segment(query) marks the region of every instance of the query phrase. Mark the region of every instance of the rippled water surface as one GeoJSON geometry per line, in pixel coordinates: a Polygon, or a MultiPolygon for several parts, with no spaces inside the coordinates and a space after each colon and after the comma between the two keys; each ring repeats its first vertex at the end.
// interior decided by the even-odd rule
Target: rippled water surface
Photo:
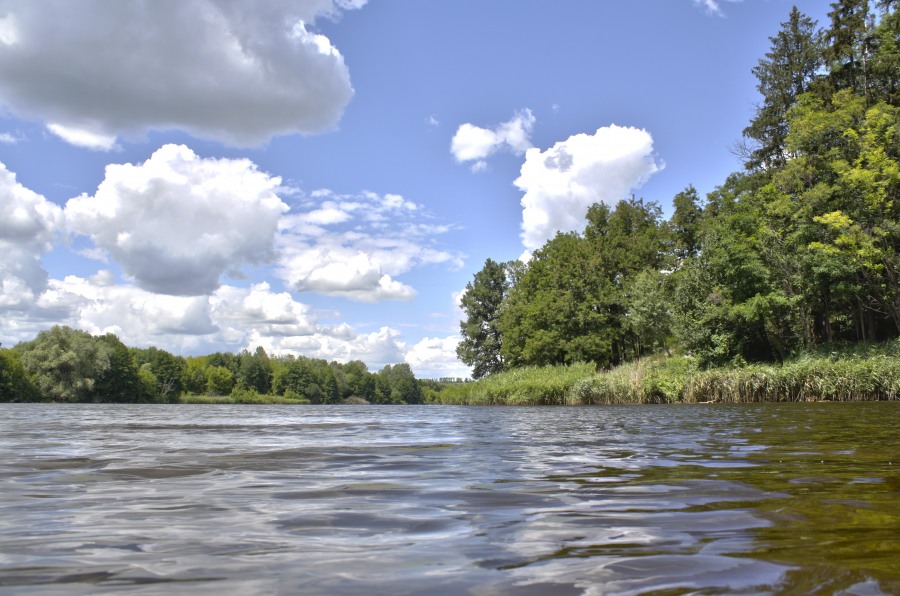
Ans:
{"type": "Polygon", "coordinates": [[[260,593],[598,594],[665,593],[900,593],[900,403],[558,408],[497,408],[329,406],[123,406],[3,405],[0,412],[0,591],[15,593],[255,594],[260,593]]]}

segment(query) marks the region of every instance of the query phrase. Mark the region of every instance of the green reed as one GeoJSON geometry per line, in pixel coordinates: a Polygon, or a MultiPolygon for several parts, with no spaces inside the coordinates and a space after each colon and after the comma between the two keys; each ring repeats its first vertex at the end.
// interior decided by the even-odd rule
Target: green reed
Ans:
{"type": "Polygon", "coordinates": [[[821,401],[863,401],[900,399],[900,341],[884,344],[863,344],[807,354],[781,364],[743,364],[700,371],[692,358],[685,356],[652,356],[621,365],[608,371],[596,372],[591,364],[576,364],[568,366],[525,367],[493,375],[475,382],[448,385],[437,396],[439,403],[471,405],[580,405],[669,403],[723,403],[821,401]]]}

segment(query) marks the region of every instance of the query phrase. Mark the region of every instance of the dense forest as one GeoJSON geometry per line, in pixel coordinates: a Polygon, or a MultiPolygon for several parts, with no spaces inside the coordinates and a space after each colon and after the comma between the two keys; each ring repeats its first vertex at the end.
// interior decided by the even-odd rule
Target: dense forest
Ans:
{"type": "Polygon", "coordinates": [[[344,364],[305,357],[269,356],[261,346],[253,352],[221,353],[184,358],[157,348],[129,348],[113,334],[97,336],[61,325],[40,333],[33,341],[20,343],[11,349],[0,349],[0,402],[25,401],[143,403],[217,402],[232,403],[313,403],[317,404],[362,403],[392,404],[419,403],[431,399],[440,384],[434,381],[417,380],[408,364],[387,365],[375,374],[363,362],[356,360],[344,364]]]}
{"type": "Polygon", "coordinates": [[[745,165],[704,198],[690,185],[672,199],[674,211],[666,221],[658,203],[632,198],[611,206],[596,203],[587,211],[584,233],[560,233],[538,250],[527,263],[487,261],[467,287],[458,356],[478,378],[519,367],[590,363],[602,369],[675,348],[704,367],[782,361],[802,352],[853,343],[883,342],[900,336],[900,18],[897,0],[841,0],[831,3],[830,22],[823,28],[794,7],[753,71],[758,81],[759,102],[734,151],[745,165]]]}

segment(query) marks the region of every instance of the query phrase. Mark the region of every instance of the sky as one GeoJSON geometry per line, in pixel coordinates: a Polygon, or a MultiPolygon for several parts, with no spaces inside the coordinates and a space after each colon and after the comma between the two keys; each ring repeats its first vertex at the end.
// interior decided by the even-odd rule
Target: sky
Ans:
{"type": "MultiPolygon", "coordinates": [[[[419,378],[468,377],[469,369],[455,358],[460,322],[459,296],[488,257],[498,261],[525,258],[560,231],[581,231],[588,206],[635,196],[657,202],[669,216],[673,196],[692,183],[704,195],[742,167],[730,149],[740,138],[758,99],[752,70],[793,6],[786,0],[228,0],[0,0],[0,342],[7,348],[57,324],[98,334],[113,332],[129,346],[155,346],[185,356],[263,347],[269,354],[293,354],[344,362],[359,359],[373,370],[406,361],[419,378]]],[[[825,24],[828,2],[795,0],[800,11],[825,24]]]]}

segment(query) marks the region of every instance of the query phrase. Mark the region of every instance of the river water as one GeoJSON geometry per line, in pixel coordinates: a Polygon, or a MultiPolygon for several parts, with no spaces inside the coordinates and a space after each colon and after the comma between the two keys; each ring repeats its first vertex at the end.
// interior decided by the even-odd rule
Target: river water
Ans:
{"type": "Polygon", "coordinates": [[[900,593],[900,403],[861,403],[532,408],[407,406],[2,405],[0,413],[0,592],[17,594],[373,594],[617,594],[900,593]]]}

